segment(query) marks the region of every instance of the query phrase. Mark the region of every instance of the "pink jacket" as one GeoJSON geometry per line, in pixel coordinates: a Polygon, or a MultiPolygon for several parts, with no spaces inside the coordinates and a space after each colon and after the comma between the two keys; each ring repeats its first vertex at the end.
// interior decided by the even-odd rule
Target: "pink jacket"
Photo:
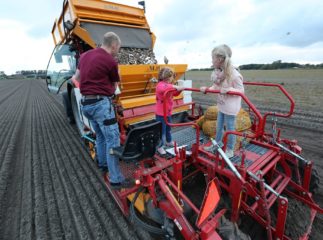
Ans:
{"type": "MultiPolygon", "coordinates": [[[[226,80],[221,83],[220,84],[220,79],[223,78],[223,73],[218,71],[213,71],[211,75],[211,80],[213,81],[213,85],[212,88],[217,89],[225,88],[229,91],[234,91],[242,93],[244,93],[243,78],[241,74],[235,69],[234,68],[232,76],[232,80],[229,82],[226,80]]],[[[230,115],[237,115],[241,108],[241,96],[222,94],[218,94],[217,100],[217,104],[219,111],[225,114],[230,115]]]]}
{"type": "MultiPolygon", "coordinates": [[[[164,115],[163,106],[163,96],[166,90],[172,89],[174,88],[172,84],[162,81],[161,81],[157,84],[156,89],[156,115],[162,116],[164,115]]],[[[173,96],[176,96],[180,94],[180,92],[172,93],[170,97],[166,99],[166,106],[167,116],[171,116],[172,115],[173,101],[173,96]]]]}

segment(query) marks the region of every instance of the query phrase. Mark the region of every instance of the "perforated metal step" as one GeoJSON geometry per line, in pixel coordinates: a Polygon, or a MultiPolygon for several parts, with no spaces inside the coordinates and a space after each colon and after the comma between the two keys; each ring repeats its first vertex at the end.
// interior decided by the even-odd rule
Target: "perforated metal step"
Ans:
{"type": "MultiPolygon", "coordinates": [[[[188,150],[192,150],[191,149],[192,144],[196,143],[196,129],[190,126],[189,126],[178,129],[174,128],[174,130],[172,130],[172,134],[173,142],[174,140],[177,144],[177,146],[187,145],[186,149],[188,150]]],[[[205,136],[201,130],[200,132],[200,139],[199,137],[200,144],[203,144],[209,141],[209,137],[205,136]]]]}
{"type": "Polygon", "coordinates": [[[268,152],[269,149],[265,148],[261,146],[250,143],[248,143],[245,149],[248,151],[255,153],[259,155],[263,155],[267,152],[268,152]]]}

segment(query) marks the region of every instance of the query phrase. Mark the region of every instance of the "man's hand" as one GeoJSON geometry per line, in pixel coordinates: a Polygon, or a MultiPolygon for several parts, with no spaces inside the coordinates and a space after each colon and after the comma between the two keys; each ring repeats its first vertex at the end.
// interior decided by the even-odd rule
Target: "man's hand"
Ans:
{"type": "Polygon", "coordinates": [[[79,82],[80,82],[80,72],[78,68],[72,78],[73,79],[74,79],[79,82]]]}

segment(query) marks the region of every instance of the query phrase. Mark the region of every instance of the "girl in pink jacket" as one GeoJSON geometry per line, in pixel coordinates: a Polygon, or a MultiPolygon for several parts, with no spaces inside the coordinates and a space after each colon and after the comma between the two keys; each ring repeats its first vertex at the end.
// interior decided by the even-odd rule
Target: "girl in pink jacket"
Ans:
{"type": "Polygon", "coordinates": [[[169,125],[166,125],[164,118],[164,110],[163,105],[166,100],[166,111],[167,121],[171,123],[171,119],[173,104],[173,96],[179,95],[181,90],[184,88],[179,86],[171,84],[174,80],[175,74],[171,68],[165,67],[160,69],[158,77],[158,83],[156,87],[156,120],[162,122],[162,140],[160,145],[157,150],[161,155],[167,154],[163,147],[165,145],[169,147],[173,145],[171,133],[171,129],[169,125]],[[163,96],[166,90],[173,89],[177,89],[177,92],[171,96],[163,100],[163,96]]]}
{"type": "MultiPolygon", "coordinates": [[[[226,93],[229,91],[233,91],[237,92],[244,93],[243,78],[241,74],[235,69],[231,62],[232,51],[231,51],[230,47],[224,44],[225,45],[220,45],[214,48],[212,52],[212,59],[213,65],[215,69],[211,75],[211,79],[213,82],[212,86],[208,88],[206,87],[201,87],[199,91],[204,92],[208,89],[211,90],[220,90],[221,94],[218,94],[217,98],[218,114],[217,118],[216,139],[217,143],[221,143],[223,135],[224,127],[226,125],[226,130],[233,131],[235,130],[236,117],[238,113],[241,108],[241,97],[234,95],[227,95],[226,93]]],[[[228,139],[226,153],[229,158],[234,157],[234,152],[233,152],[236,141],[236,135],[229,134],[228,139]]]]}

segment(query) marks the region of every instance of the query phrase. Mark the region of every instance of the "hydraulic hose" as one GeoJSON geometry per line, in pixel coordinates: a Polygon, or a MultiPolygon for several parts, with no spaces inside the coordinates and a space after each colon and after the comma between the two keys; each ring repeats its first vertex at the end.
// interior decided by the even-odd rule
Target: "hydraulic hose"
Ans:
{"type": "Polygon", "coordinates": [[[149,224],[143,221],[138,217],[134,206],[137,199],[139,195],[144,189],[143,187],[140,187],[136,193],[132,201],[131,200],[130,211],[130,215],[131,217],[135,222],[137,224],[142,228],[148,232],[159,235],[164,235],[168,233],[166,231],[162,229],[149,224]]]}

